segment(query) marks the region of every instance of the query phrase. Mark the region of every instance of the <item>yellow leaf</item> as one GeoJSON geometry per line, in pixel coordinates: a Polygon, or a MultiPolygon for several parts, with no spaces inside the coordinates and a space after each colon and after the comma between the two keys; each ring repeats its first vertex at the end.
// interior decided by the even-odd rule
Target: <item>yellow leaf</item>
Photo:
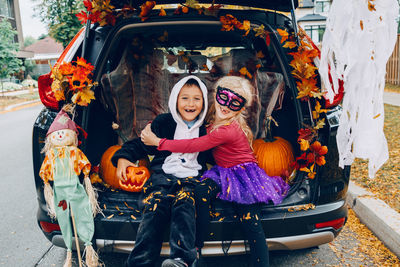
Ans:
{"type": "Polygon", "coordinates": [[[107,219],[111,219],[114,215],[115,214],[111,214],[111,215],[107,217],[107,219]]]}
{"type": "Polygon", "coordinates": [[[314,129],[318,130],[319,129],[323,128],[325,125],[325,118],[318,120],[315,126],[314,125],[314,129]]]}
{"type": "Polygon", "coordinates": [[[302,151],[306,151],[309,147],[309,143],[308,141],[304,139],[300,139],[299,144],[300,144],[300,148],[302,151]]]}
{"type": "Polygon", "coordinates": [[[292,41],[290,41],[286,42],[283,46],[285,48],[293,49],[293,48],[297,46],[297,45],[296,43],[292,41]]]}
{"type": "Polygon", "coordinates": [[[78,92],[74,94],[72,98],[71,97],[72,102],[82,106],[86,106],[90,103],[92,99],[95,99],[93,91],[89,89],[85,89],[83,90],[78,92]]]}
{"type": "Polygon", "coordinates": [[[261,36],[265,34],[265,29],[264,25],[261,25],[261,26],[254,28],[253,29],[254,33],[255,31],[255,35],[256,37],[261,36]]]}
{"type": "Polygon", "coordinates": [[[132,215],[130,217],[135,220],[136,220],[136,217],[132,215]]]}

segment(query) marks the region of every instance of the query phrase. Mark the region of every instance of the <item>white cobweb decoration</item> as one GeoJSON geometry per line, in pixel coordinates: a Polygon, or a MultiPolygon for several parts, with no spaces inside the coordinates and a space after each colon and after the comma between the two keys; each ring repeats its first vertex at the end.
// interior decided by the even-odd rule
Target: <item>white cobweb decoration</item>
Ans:
{"type": "Polygon", "coordinates": [[[344,83],[343,111],[340,118],[337,136],[337,142],[339,154],[339,166],[351,165],[355,157],[369,159],[369,177],[373,179],[378,169],[388,160],[388,151],[387,142],[383,131],[384,117],[383,92],[385,83],[386,64],[395,46],[397,34],[397,19],[399,12],[397,0],[334,0],[327,21],[326,30],[323,38],[319,70],[323,82],[327,91],[326,95],[332,102],[334,95],[338,90],[338,79],[342,79],[344,83]],[[329,67],[332,78],[332,86],[329,80],[328,71],[329,67]]]}

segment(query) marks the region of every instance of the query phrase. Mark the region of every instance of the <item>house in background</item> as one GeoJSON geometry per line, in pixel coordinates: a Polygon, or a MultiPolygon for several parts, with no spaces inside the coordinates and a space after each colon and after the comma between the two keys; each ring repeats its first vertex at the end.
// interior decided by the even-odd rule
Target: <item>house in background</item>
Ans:
{"type": "Polygon", "coordinates": [[[320,44],[325,30],[326,20],[332,0],[302,0],[299,6],[296,10],[296,15],[297,21],[299,26],[301,26],[311,38],[315,44],[320,44]]]}
{"type": "Polygon", "coordinates": [[[56,40],[48,36],[44,38],[27,47],[26,46],[26,50],[33,51],[34,55],[30,60],[34,61],[36,65],[34,69],[30,75],[35,78],[43,74],[50,72],[50,68],[49,63],[53,66],[63,51],[63,47],[61,43],[56,42],[56,40]]]}
{"type": "Polygon", "coordinates": [[[22,28],[20,12],[19,1],[17,0],[0,0],[0,20],[7,19],[12,26],[13,29],[17,31],[17,35],[15,37],[15,42],[19,44],[19,50],[17,53],[17,57],[23,60],[33,57],[33,53],[29,51],[24,48],[24,41],[22,32],[22,28]]]}

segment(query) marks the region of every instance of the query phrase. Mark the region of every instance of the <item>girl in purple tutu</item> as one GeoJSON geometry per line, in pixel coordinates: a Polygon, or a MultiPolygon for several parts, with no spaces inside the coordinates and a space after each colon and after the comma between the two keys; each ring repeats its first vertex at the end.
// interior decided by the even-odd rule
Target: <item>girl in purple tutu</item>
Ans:
{"type": "Polygon", "coordinates": [[[252,132],[245,119],[245,108],[251,104],[253,88],[249,81],[243,78],[234,76],[226,76],[217,81],[215,85],[215,104],[211,106],[208,118],[207,135],[198,138],[175,140],[160,139],[152,133],[150,127],[146,127],[141,136],[143,142],[148,145],[158,146],[158,150],[165,150],[173,152],[190,153],[209,150],[213,148],[212,152],[216,165],[204,173],[200,183],[195,190],[195,196],[197,213],[196,228],[196,245],[200,252],[204,244],[204,239],[208,232],[209,220],[209,201],[216,197],[226,201],[232,202],[243,227],[244,232],[250,246],[251,255],[253,266],[269,266],[268,248],[262,226],[260,221],[261,213],[260,203],[267,203],[271,201],[275,204],[279,204],[287,193],[289,187],[281,177],[270,177],[258,165],[251,147],[253,136],[252,132]]]}

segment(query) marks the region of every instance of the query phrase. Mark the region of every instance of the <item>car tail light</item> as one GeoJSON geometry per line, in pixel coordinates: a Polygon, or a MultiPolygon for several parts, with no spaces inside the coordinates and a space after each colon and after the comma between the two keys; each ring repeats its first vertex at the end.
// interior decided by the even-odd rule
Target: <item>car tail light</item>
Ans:
{"type": "Polygon", "coordinates": [[[343,218],[341,218],[325,222],[320,223],[316,223],[315,226],[317,229],[320,228],[332,227],[336,230],[337,230],[344,226],[345,220],[344,216],[343,218]]]}
{"type": "Polygon", "coordinates": [[[38,78],[38,80],[39,94],[42,104],[51,109],[57,110],[59,109],[59,105],[54,95],[54,93],[51,88],[52,81],[53,81],[51,77],[50,78],[50,73],[42,75],[38,78]]]}
{"type": "Polygon", "coordinates": [[[40,221],[39,223],[41,227],[44,232],[50,233],[54,231],[60,231],[60,226],[58,224],[54,223],[52,223],[44,221],[40,221]]]}

